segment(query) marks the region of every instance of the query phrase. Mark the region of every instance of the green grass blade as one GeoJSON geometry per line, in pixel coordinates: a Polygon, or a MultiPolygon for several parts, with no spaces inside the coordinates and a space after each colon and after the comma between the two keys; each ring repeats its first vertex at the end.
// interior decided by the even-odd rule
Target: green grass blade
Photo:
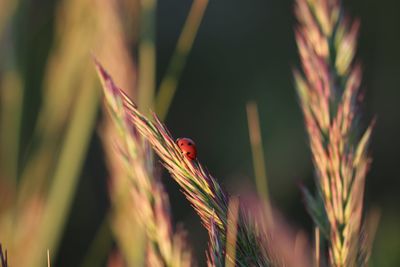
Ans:
{"type": "Polygon", "coordinates": [[[51,248],[53,252],[56,252],[58,243],[71,205],[83,162],[92,132],[97,112],[99,92],[94,83],[94,75],[90,74],[82,86],[82,90],[77,100],[72,117],[65,136],[49,193],[44,213],[43,222],[37,246],[37,253],[33,253],[34,257],[31,262],[30,266],[35,267],[43,266],[45,258],[45,252],[46,248],[51,248]]]}
{"type": "Polygon", "coordinates": [[[164,78],[162,80],[156,100],[156,112],[161,120],[164,120],[167,114],[176,91],[178,83],[184,69],[188,55],[191,50],[200,25],[205,11],[208,4],[208,0],[194,0],[187,18],[179,38],[164,78]]]}
{"type": "Polygon", "coordinates": [[[156,0],[141,0],[140,29],[139,56],[138,96],[138,103],[140,108],[144,110],[148,110],[148,108],[152,106],[154,99],[156,76],[156,59],[155,28],[156,20],[155,16],[156,6],[156,0]]]}

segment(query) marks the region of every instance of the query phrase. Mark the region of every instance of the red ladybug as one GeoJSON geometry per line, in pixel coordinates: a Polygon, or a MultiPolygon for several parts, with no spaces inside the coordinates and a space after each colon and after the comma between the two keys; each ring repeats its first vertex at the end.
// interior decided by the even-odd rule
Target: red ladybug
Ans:
{"type": "Polygon", "coordinates": [[[191,139],[187,138],[178,138],[176,141],[181,151],[185,156],[187,158],[190,160],[195,160],[197,156],[197,151],[195,143],[191,139]]]}

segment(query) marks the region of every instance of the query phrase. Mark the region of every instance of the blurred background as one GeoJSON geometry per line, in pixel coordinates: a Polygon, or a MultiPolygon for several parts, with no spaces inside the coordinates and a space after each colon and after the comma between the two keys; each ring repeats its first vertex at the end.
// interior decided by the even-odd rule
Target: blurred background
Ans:
{"type": "MultiPolygon", "coordinates": [[[[26,251],[34,244],[39,248],[54,247],[53,266],[80,266],[91,254],[97,255],[99,266],[105,265],[113,240],[106,220],[109,204],[107,171],[98,129],[101,125],[100,88],[90,56],[94,53],[111,72],[117,84],[133,93],[135,98],[152,99],[144,93],[134,92],[135,85],[152,88],[157,92],[165,77],[171,70],[171,60],[192,5],[192,1],[164,0],[131,1],[60,0],[56,1],[0,0],[0,84],[1,94],[0,241],[11,250],[10,261],[18,258],[18,266],[26,266],[23,260],[34,262],[26,251]],[[138,74],[137,68],[147,70],[138,74]],[[138,63],[140,56],[145,60],[138,63]]],[[[299,66],[294,35],[293,0],[220,1],[202,1],[206,9],[188,55],[176,60],[183,68],[165,121],[174,137],[190,137],[196,142],[200,159],[229,192],[240,194],[254,189],[254,178],[245,104],[253,99],[258,105],[271,201],[295,228],[301,228],[311,233],[312,223],[305,210],[298,185],[303,183],[314,190],[312,165],[305,130],[292,79],[292,66],[299,66]]],[[[400,121],[398,109],[400,98],[400,16],[400,1],[344,0],[344,5],[351,16],[361,18],[358,58],[363,62],[365,99],[361,124],[365,125],[376,115],[377,123],[371,146],[373,161],[366,183],[366,209],[378,207],[382,214],[372,257],[372,266],[391,267],[400,265],[400,174],[398,165],[400,146],[400,121]]],[[[200,266],[204,264],[207,235],[194,211],[179,191],[178,187],[160,167],[171,202],[173,220],[188,229],[188,237],[200,266]]],[[[32,249],[32,257],[39,252],[32,249]]]]}

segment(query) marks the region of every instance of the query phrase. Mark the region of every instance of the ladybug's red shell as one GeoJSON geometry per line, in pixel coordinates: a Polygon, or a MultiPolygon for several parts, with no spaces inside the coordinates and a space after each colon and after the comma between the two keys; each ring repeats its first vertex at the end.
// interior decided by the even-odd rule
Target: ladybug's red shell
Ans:
{"type": "Polygon", "coordinates": [[[195,143],[191,139],[187,138],[178,138],[176,142],[180,149],[183,155],[184,153],[185,157],[191,160],[195,160],[197,156],[197,151],[195,143]]]}

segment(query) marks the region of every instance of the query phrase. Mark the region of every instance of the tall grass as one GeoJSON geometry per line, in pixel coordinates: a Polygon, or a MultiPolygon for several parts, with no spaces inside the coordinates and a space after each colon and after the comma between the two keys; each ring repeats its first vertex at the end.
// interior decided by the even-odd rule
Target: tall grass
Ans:
{"type": "MultiPolygon", "coordinates": [[[[163,161],[164,165],[169,172],[182,189],[186,197],[199,215],[205,228],[211,233],[214,222],[217,228],[217,234],[225,240],[227,220],[228,196],[222,189],[214,178],[196,161],[192,162],[184,157],[167,129],[163,126],[154,114],[155,122],[151,122],[142,115],[131,101],[113,82],[111,78],[100,65],[97,65],[105,94],[107,104],[113,111],[119,106],[124,109],[127,115],[126,120],[134,125],[136,130],[148,141],[155,151],[163,161]]],[[[250,264],[251,262],[261,264],[267,264],[267,260],[263,258],[260,249],[256,240],[255,233],[245,227],[250,227],[243,223],[238,231],[238,253],[243,254],[241,258],[238,254],[238,259],[246,259],[247,256],[251,258],[239,264],[250,264]]]]}
{"type": "MultiPolygon", "coordinates": [[[[169,202],[162,185],[155,174],[154,166],[152,165],[151,154],[148,149],[146,144],[135,132],[131,125],[127,124],[128,115],[122,105],[121,99],[116,98],[108,107],[113,122],[118,128],[114,131],[105,133],[103,139],[108,157],[111,173],[111,195],[115,204],[114,208],[118,209],[120,204],[118,198],[125,198],[124,194],[128,194],[131,200],[128,205],[127,213],[123,216],[133,216],[142,226],[148,239],[147,260],[147,266],[191,266],[191,257],[189,251],[185,245],[183,234],[179,232],[173,235],[172,230],[169,208],[169,202]]],[[[119,227],[125,230],[122,234],[126,234],[128,229],[119,224],[119,227]]],[[[106,99],[111,101],[113,96],[106,95],[106,99]]],[[[98,69],[101,75],[101,69],[98,69]]]]}
{"type": "MultiPolygon", "coordinates": [[[[112,79],[99,63],[96,63],[99,75],[102,82],[106,107],[113,116],[123,114],[122,119],[115,120],[115,125],[123,135],[130,131],[120,129],[126,125],[133,126],[132,132],[136,132],[148,142],[160,158],[164,166],[175,180],[190,203],[199,216],[210,237],[209,248],[207,255],[209,266],[246,266],[285,266],[285,262],[293,262],[285,251],[292,251],[294,247],[294,240],[289,237],[281,238],[277,233],[283,232],[285,228],[273,227],[267,223],[263,209],[266,206],[254,201],[250,206],[240,204],[225,192],[214,177],[205,169],[197,159],[191,160],[184,156],[168,130],[153,113],[153,120],[147,119],[125,93],[115,85],[112,79]],[[281,245],[275,248],[275,242],[281,245]]],[[[125,152],[119,148],[118,152],[130,163],[128,167],[133,166],[133,171],[143,175],[144,171],[141,171],[134,161],[145,160],[145,156],[129,162],[129,155],[141,155],[140,152],[125,152]]],[[[125,141],[127,148],[138,148],[131,143],[135,138],[129,135],[125,141]]],[[[149,187],[148,180],[143,178],[144,184],[135,180],[142,191],[149,187]]],[[[143,207],[143,201],[139,201],[143,213],[152,214],[147,208],[143,207]]],[[[295,266],[305,266],[301,260],[295,266]]]]}
{"type": "MultiPolygon", "coordinates": [[[[148,149],[146,143],[132,132],[132,126],[122,123],[126,116],[122,110],[113,110],[111,118],[106,119],[101,130],[104,147],[110,172],[110,197],[112,202],[111,215],[111,224],[121,257],[131,266],[141,266],[145,260],[148,266],[192,266],[191,252],[189,246],[185,245],[184,231],[179,230],[174,234],[169,211],[169,202],[155,169],[152,158],[152,151],[148,149]],[[119,130],[115,130],[114,124],[119,125],[119,130]],[[145,232],[144,238],[140,233],[145,232]],[[118,157],[121,153],[125,156],[118,157]]],[[[138,65],[133,69],[123,70],[125,62],[129,61],[127,66],[134,64],[129,53],[110,64],[112,74],[129,73],[138,80],[131,83],[124,83],[121,77],[116,76],[127,94],[138,100],[139,105],[143,110],[147,110],[153,105],[155,90],[155,22],[155,11],[156,1],[140,1],[140,15],[136,18],[140,28],[136,46],[138,47],[138,65]]],[[[192,3],[192,8],[178,41],[177,48],[171,58],[170,68],[174,69],[178,66],[180,71],[189,52],[208,1],[196,1],[192,3]],[[179,65],[175,64],[179,58],[179,65]]],[[[160,95],[165,91],[163,84],[171,79],[175,81],[174,86],[167,86],[175,91],[180,72],[168,71],[160,86],[160,95]]],[[[174,93],[173,91],[169,96],[169,101],[163,103],[163,108],[167,110],[174,93]]],[[[108,51],[121,51],[121,48],[109,47],[108,51]]],[[[110,8],[104,8],[105,14],[110,8]]],[[[157,99],[162,99],[158,95],[157,99]]]]}
{"type": "MultiPolygon", "coordinates": [[[[23,108],[32,104],[24,95],[31,85],[26,82],[27,74],[15,66],[17,52],[15,46],[1,46],[9,50],[1,52],[7,55],[7,60],[1,62],[1,143],[0,218],[0,239],[8,247],[11,260],[13,266],[43,266],[46,262],[46,249],[51,249],[53,255],[57,255],[57,248],[65,226],[78,181],[97,114],[99,93],[93,69],[86,67],[90,62],[89,50],[100,50],[104,42],[100,42],[104,37],[96,11],[98,6],[92,6],[92,1],[60,1],[56,12],[54,41],[43,76],[37,78],[44,83],[39,85],[42,98],[34,128],[28,147],[20,147],[21,139],[20,127],[24,119],[23,108]]],[[[15,42],[15,36],[10,34],[15,28],[15,21],[7,19],[14,17],[13,11],[23,12],[23,4],[17,1],[1,1],[7,16],[1,16],[1,23],[5,22],[1,29],[6,28],[4,40],[15,42]]]]}
{"type": "MultiPolygon", "coordinates": [[[[109,191],[111,206],[96,234],[91,246],[90,251],[80,266],[88,266],[101,265],[105,258],[101,258],[97,255],[106,255],[112,247],[113,241],[117,244],[116,249],[110,257],[116,254],[130,266],[141,266],[144,264],[146,247],[145,229],[135,218],[139,216],[132,204],[130,188],[130,181],[124,172],[124,168],[118,168],[117,172],[115,165],[119,162],[113,156],[114,143],[107,139],[118,136],[118,132],[113,131],[112,122],[107,116],[102,122],[100,133],[103,140],[106,156],[111,178],[108,183],[111,185],[109,191]]],[[[139,10],[140,5],[139,1],[105,1],[98,4],[98,15],[101,19],[101,26],[104,32],[113,32],[113,38],[108,38],[101,50],[92,51],[102,60],[121,83],[121,84],[130,96],[137,96],[137,92],[136,87],[138,82],[137,67],[136,63],[133,61],[130,49],[132,45],[136,45],[140,39],[138,35],[139,10]]]]}
{"type": "MultiPolygon", "coordinates": [[[[304,75],[295,70],[295,79],[309,135],[313,159],[317,175],[318,194],[316,200],[306,192],[308,207],[316,224],[315,253],[315,265],[320,266],[324,253],[320,252],[321,248],[319,233],[321,232],[328,243],[329,265],[337,267],[367,265],[370,246],[365,246],[366,241],[360,238],[362,222],[363,190],[366,172],[370,161],[367,152],[367,147],[371,132],[372,126],[368,127],[364,134],[360,135],[355,121],[358,90],[361,79],[360,65],[353,63],[358,22],[351,24],[345,19],[339,2],[333,1],[308,2],[300,0],[296,2],[296,14],[299,21],[296,34],[304,75]],[[322,207],[318,206],[321,197],[322,207]]],[[[288,230],[280,225],[266,224],[260,228],[260,224],[254,224],[254,214],[244,213],[239,207],[233,208],[239,213],[230,220],[228,205],[231,197],[221,188],[216,179],[207,172],[197,160],[191,160],[183,156],[171,135],[154,113],[152,121],[146,118],[124,92],[116,86],[105,70],[97,63],[100,78],[102,82],[107,106],[113,111],[119,108],[124,115],[119,125],[131,124],[152,147],[161,159],[165,167],[181,188],[186,197],[198,214],[210,237],[207,257],[209,266],[237,265],[280,266],[290,265],[307,266],[307,259],[299,260],[299,255],[292,256],[282,252],[292,250],[297,241],[287,236],[288,230]]],[[[254,155],[257,141],[260,145],[258,134],[259,130],[254,106],[248,106],[250,132],[254,155]]],[[[261,169],[259,163],[256,167],[258,183],[265,186],[265,170],[261,169]]],[[[266,191],[261,191],[262,196],[267,202],[268,198],[266,191]]],[[[272,216],[271,211],[266,214],[272,216]]]]}
{"type": "Polygon", "coordinates": [[[334,267],[355,266],[366,266],[368,260],[362,256],[361,250],[363,245],[360,239],[360,233],[363,222],[363,208],[365,177],[371,160],[368,154],[368,146],[373,126],[373,122],[366,130],[362,131],[357,121],[361,114],[359,107],[360,101],[361,66],[354,58],[356,50],[356,41],[360,23],[357,19],[353,23],[345,13],[339,0],[310,1],[297,0],[295,12],[299,23],[296,29],[296,39],[300,55],[303,74],[296,70],[294,74],[298,93],[306,124],[316,174],[317,194],[317,200],[310,199],[308,204],[317,225],[320,229],[328,243],[329,257],[329,264],[334,267]],[[320,197],[324,206],[319,211],[315,210],[320,197]]]}
{"type": "MultiPolygon", "coordinates": [[[[98,92],[95,88],[94,73],[88,69],[84,70],[84,64],[73,64],[82,60],[76,47],[71,48],[77,53],[72,57],[70,47],[78,39],[87,45],[91,45],[90,39],[92,35],[80,36],[71,26],[68,18],[63,22],[63,29],[71,30],[63,36],[57,35],[58,47],[50,54],[51,62],[45,72],[43,94],[43,102],[29,147],[20,147],[21,140],[20,127],[24,119],[23,108],[27,103],[22,102],[28,86],[23,72],[15,66],[16,58],[16,51],[14,46],[7,52],[7,61],[2,61],[1,83],[1,119],[1,173],[2,179],[1,192],[0,227],[1,240],[7,245],[13,266],[37,266],[45,262],[46,250],[49,246],[56,252],[56,245],[60,237],[66,218],[89,139],[96,111],[96,96],[98,92]],[[70,112],[72,107],[75,112],[70,112]],[[81,74],[79,79],[77,73],[81,74]]],[[[13,12],[21,9],[19,1],[2,1],[10,9],[6,16],[13,17],[13,12]]],[[[0,25],[13,30],[13,20],[8,20],[6,26],[0,25]]],[[[6,40],[14,41],[15,36],[9,35],[6,40]]],[[[85,46],[80,46],[82,52],[85,46]]]]}
{"type": "MultiPolygon", "coordinates": [[[[247,105],[248,124],[258,196],[250,200],[230,195],[197,159],[192,160],[184,156],[171,133],[163,123],[177,88],[180,77],[209,0],[194,0],[166,72],[158,88],[156,81],[156,0],[118,1],[65,0],[60,2],[57,10],[54,43],[43,78],[42,101],[29,146],[21,147],[21,130],[27,87],[25,74],[13,65],[17,58],[12,49],[0,66],[0,177],[0,266],[43,266],[50,263],[50,251],[56,255],[72,202],[98,111],[99,92],[89,58],[90,51],[100,60],[95,62],[102,85],[106,115],[100,130],[109,171],[109,191],[111,206],[82,266],[99,266],[109,254],[108,266],[196,266],[184,229],[173,226],[169,200],[156,167],[154,151],[199,217],[208,234],[207,263],[208,267],[231,266],[309,267],[313,265],[339,267],[367,266],[380,212],[363,210],[365,178],[371,161],[368,150],[374,122],[364,129],[360,125],[362,96],[360,89],[362,75],[361,66],[355,58],[359,20],[352,21],[338,0],[295,0],[295,12],[298,22],[295,32],[302,68],[294,71],[295,83],[307,130],[316,176],[317,191],[315,197],[304,188],[307,207],[315,223],[314,249],[308,242],[303,231],[294,231],[271,205],[267,180],[257,107],[253,102],[247,105]],[[138,64],[132,59],[131,46],[138,47],[138,64]],[[152,107],[158,115],[150,113],[152,107]],[[117,245],[112,247],[112,237],[117,245]]],[[[12,39],[4,29],[11,25],[14,12],[21,8],[19,1],[2,1],[0,5],[0,35],[12,39]]]]}

